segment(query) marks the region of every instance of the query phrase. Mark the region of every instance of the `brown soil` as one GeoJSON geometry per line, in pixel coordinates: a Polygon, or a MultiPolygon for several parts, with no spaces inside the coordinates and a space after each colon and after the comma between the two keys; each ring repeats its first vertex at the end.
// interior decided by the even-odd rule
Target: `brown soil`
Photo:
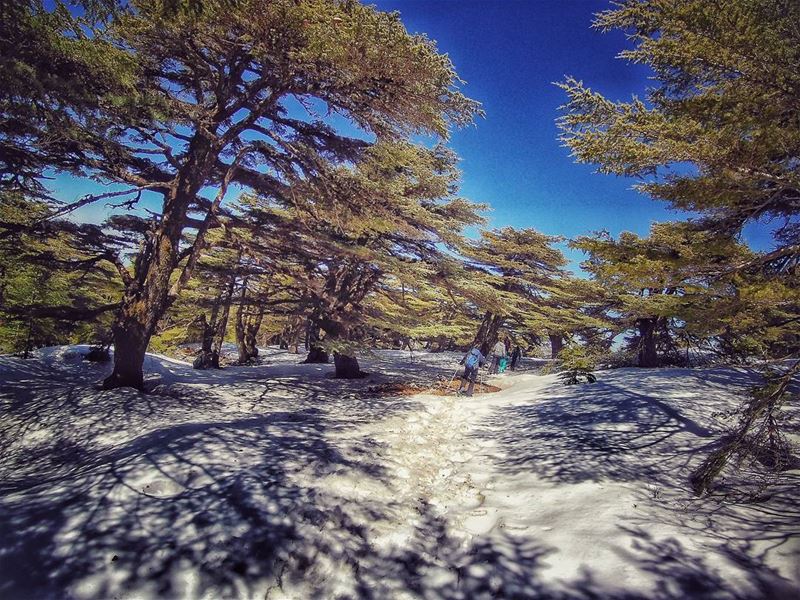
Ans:
{"type": "MultiPolygon", "coordinates": [[[[455,395],[460,383],[459,379],[455,379],[449,384],[445,381],[440,381],[431,386],[413,383],[387,383],[369,387],[365,391],[371,394],[381,396],[407,396],[419,394],[428,394],[442,396],[446,396],[455,395]]],[[[493,393],[501,391],[501,388],[487,384],[476,382],[474,389],[475,394],[493,393]]]]}

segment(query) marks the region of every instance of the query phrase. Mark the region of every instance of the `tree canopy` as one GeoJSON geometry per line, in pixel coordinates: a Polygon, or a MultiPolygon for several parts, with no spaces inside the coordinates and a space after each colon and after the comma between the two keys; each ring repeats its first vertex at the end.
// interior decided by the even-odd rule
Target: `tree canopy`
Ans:
{"type": "MultiPolygon", "coordinates": [[[[634,46],[619,53],[621,58],[650,67],[655,77],[644,99],[613,102],[572,77],[560,84],[568,98],[559,121],[563,140],[578,161],[595,164],[600,172],[637,177],[640,191],[698,216],[689,223],[655,226],[647,239],[623,233],[617,241],[605,236],[579,239],[575,245],[589,253],[588,269],[616,295],[616,312],[639,329],[635,341],[642,367],[660,364],[658,339],[663,347],[673,343],[678,327],[687,335],[714,339],[712,347],[730,356],[797,357],[800,298],[797,285],[800,260],[800,74],[800,4],[786,1],[626,0],[597,16],[594,26],[603,31],[618,29],[626,33],[634,46]],[[773,221],[774,250],[754,254],[737,242],[745,225],[756,222],[773,221]]],[[[791,397],[786,388],[800,366],[796,360],[786,373],[776,376],[741,409],[740,425],[691,477],[695,491],[704,492],[733,455],[756,451],[776,452],[782,438],[775,418],[781,405],[791,397]]]]}
{"type": "Polygon", "coordinates": [[[706,229],[730,235],[738,234],[747,222],[777,217],[782,223],[775,233],[777,249],[760,260],[778,261],[784,266],[796,265],[800,250],[800,228],[796,219],[800,206],[800,53],[800,7],[796,2],[765,0],[727,1],[679,0],[653,1],[629,0],[599,14],[593,26],[602,31],[617,29],[626,32],[634,47],[621,51],[620,58],[651,67],[655,81],[644,99],[634,98],[628,102],[613,102],[572,77],[560,84],[569,96],[560,123],[563,141],[579,161],[597,165],[600,172],[642,177],[637,187],[650,196],[670,202],[674,207],[699,212],[706,229]]]}

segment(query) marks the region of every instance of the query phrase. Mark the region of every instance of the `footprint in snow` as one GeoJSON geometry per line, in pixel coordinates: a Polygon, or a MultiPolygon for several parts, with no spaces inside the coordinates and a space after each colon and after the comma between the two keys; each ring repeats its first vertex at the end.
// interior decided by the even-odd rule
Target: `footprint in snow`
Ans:
{"type": "Polygon", "coordinates": [[[158,498],[166,498],[176,496],[183,492],[186,489],[182,485],[171,479],[164,479],[158,478],[147,483],[143,486],[142,491],[146,495],[158,498]]]}

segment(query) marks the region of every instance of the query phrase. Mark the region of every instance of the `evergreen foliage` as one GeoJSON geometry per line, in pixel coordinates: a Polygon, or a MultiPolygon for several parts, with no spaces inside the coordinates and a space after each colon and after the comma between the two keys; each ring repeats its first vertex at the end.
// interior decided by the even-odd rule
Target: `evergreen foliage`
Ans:
{"type": "Polygon", "coordinates": [[[560,369],[559,376],[562,381],[565,385],[574,385],[579,383],[583,380],[587,383],[595,383],[597,379],[593,372],[597,367],[597,357],[586,345],[570,344],[559,353],[558,364],[560,369]]]}
{"type": "MultiPolygon", "coordinates": [[[[613,102],[571,77],[560,84],[569,96],[560,121],[562,139],[579,161],[597,165],[600,172],[639,177],[638,188],[656,199],[666,200],[674,207],[699,213],[700,218],[688,224],[664,224],[654,228],[648,240],[624,233],[617,242],[604,235],[578,240],[575,245],[590,253],[588,268],[617,294],[616,308],[626,326],[637,325],[640,366],[659,365],[680,327],[689,339],[713,339],[712,349],[728,356],[783,357],[797,355],[800,299],[797,286],[800,257],[800,70],[800,3],[763,0],[705,2],[701,0],[627,0],[596,16],[595,28],[624,30],[634,46],[620,53],[621,58],[650,66],[656,77],[645,99],[634,98],[629,102],[613,102]],[[747,223],[776,219],[775,250],[754,255],[735,240],[747,223]]],[[[745,440],[777,426],[772,416],[785,399],[784,391],[796,365],[777,387],[769,382],[741,409],[742,423],[691,477],[697,493],[706,492],[732,456],[747,445],[745,440]]]]}
{"type": "MultiPolygon", "coordinates": [[[[721,238],[698,229],[694,225],[677,222],[654,224],[647,239],[624,231],[616,241],[606,233],[578,238],[571,245],[586,252],[589,258],[582,266],[602,285],[612,300],[611,305],[619,331],[636,330],[635,335],[629,339],[630,345],[637,353],[639,366],[650,367],[679,362],[692,345],[708,348],[708,342],[714,338],[718,349],[723,342],[730,343],[745,330],[738,318],[743,311],[757,317],[752,304],[743,307],[735,305],[739,300],[739,278],[732,273],[723,277],[719,274],[732,264],[749,259],[752,255],[746,247],[726,237],[721,238]],[[729,313],[722,313],[712,307],[727,302],[729,313]]],[[[770,310],[770,306],[762,306],[762,312],[770,310]]]]}
{"type": "MultiPolygon", "coordinates": [[[[161,211],[142,232],[141,244],[132,247],[133,262],[114,261],[125,289],[114,331],[115,368],[105,385],[141,387],[143,354],[164,312],[190,278],[206,243],[207,230],[215,225],[229,186],[235,183],[286,207],[294,207],[296,190],[308,180],[335,174],[340,164],[356,161],[371,144],[363,138],[399,139],[416,133],[447,137],[450,127],[465,125],[479,112],[477,104],[457,91],[459,81],[447,56],[439,54],[427,38],[407,34],[398,17],[355,2],[243,0],[237,3],[205,1],[201,10],[167,10],[159,0],[135,0],[88,36],[76,34],[77,53],[89,53],[81,73],[102,83],[107,70],[113,84],[99,90],[80,85],[82,93],[97,100],[63,112],[56,100],[42,109],[45,116],[60,115],[56,127],[33,114],[13,113],[20,125],[37,132],[58,131],[57,141],[29,134],[5,136],[13,143],[22,138],[40,164],[73,171],[127,187],[132,208],[144,192],[161,197],[161,211]],[[323,119],[324,114],[339,114],[362,130],[365,136],[347,137],[323,119]],[[301,121],[288,115],[290,102],[304,107],[310,118],[301,121]],[[194,231],[192,245],[181,246],[188,231],[194,231]],[[208,187],[215,190],[211,199],[201,193],[208,187]]],[[[51,14],[38,5],[28,5],[11,15],[19,29],[31,20],[51,18],[51,14]]],[[[64,25],[44,30],[39,37],[67,46],[73,42],[64,25]]],[[[13,65],[34,62],[23,54],[13,65]]],[[[9,165],[18,180],[23,169],[9,165]]],[[[31,94],[24,93],[23,109],[28,107],[31,94]]],[[[17,51],[10,43],[8,50],[12,60],[17,51]]]]}
{"type": "Polygon", "coordinates": [[[112,267],[103,257],[96,254],[97,249],[111,247],[115,240],[94,226],[47,219],[50,214],[50,204],[44,200],[27,198],[23,193],[0,192],[0,334],[0,351],[28,353],[32,348],[72,341],[107,342],[112,311],[118,307],[120,289],[110,277],[112,267]]]}
{"type": "Polygon", "coordinates": [[[569,96],[561,122],[562,139],[579,161],[596,164],[601,172],[643,177],[637,187],[652,197],[670,202],[675,207],[702,213],[704,229],[730,235],[740,232],[746,223],[765,218],[784,219],[776,234],[777,250],[759,258],[789,268],[799,257],[800,231],[796,218],[800,207],[800,71],[796,68],[800,61],[799,3],[761,0],[707,2],[703,0],[629,0],[599,14],[594,26],[600,30],[623,29],[633,42],[633,48],[620,52],[620,58],[649,66],[655,72],[655,83],[644,100],[635,98],[628,102],[612,102],[573,78],[561,84],[569,96]]]}
{"type": "MultiPolygon", "coordinates": [[[[482,206],[459,197],[458,157],[446,145],[451,129],[468,125],[482,113],[478,104],[464,96],[451,61],[425,36],[408,34],[397,16],[350,0],[83,0],[75,11],[66,4],[25,0],[1,6],[0,33],[0,348],[25,354],[38,345],[89,340],[101,360],[113,338],[115,369],[104,385],[142,387],[144,352],[197,344],[196,367],[219,368],[223,342],[235,339],[240,364],[258,360],[258,340],[308,352],[307,362],[326,362],[332,353],[337,377],[362,377],[357,354],[368,346],[462,350],[474,344],[486,355],[498,339],[534,347],[547,338],[565,383],[594,382],[597,363],[622,333],[641,367],[692,363],[692,356],[744,361],[796,358],[800,347],[800,49],[800,4],[762,0],[627,0],[597,15],[596,28],[625,30],[634,44],[620,56],[653,68],[655,84],[645,98],[615,103],[571,77],[560,85],[567,92],[560,137],[580,162],[595,164],[600,172],[637,177],[640,191],[698,215],[693,221],[655,224],[648,235],[596,233],[569,242],[584,253],[591,282],[571,274],[558,245],[566,241],[528,228],[482,229],[474,240],[465,232],[485,224],[482,206]],[[49,197],[45,177],[62,172],[112,185],[112,191],[61,204],[49,197]],[[777,223],[774,251],[755,253],[740,241],[743,226],[767,218],[777,223]],[[65,219],[77,207],[114,198],[113,216],[100,227],[65,219]]],[[[707,491],[732,457],[783,451],[778,408],[793,399],[789,383],[799,367],[793,361],[741,406],[738,426],[691,478],[697,492],[707,491]]]]}
{"type": "Polygon", "coordinates": [[[440,146],[430,149],[404,142],[380,142],[367,150],[354,167],[340,167],[294,188],[296,208],[277,208],[268,199],[255,197],[249,201],[241,220],[252,230],[260,253],[282,257],[272,265],[284,274],[311,322],[325,332],[324,350],[333,353],[337,366],[337,377],[354,377],[360,375],[354,351],[358,346],[353,333],[367,321],[365,307],[370,297],[380,291],[385,303],[397,298],[397,286],[415,289],[434,276],[437,262],[443,260],[443,249],[461,243],[460,233],[465,227],[481,222],[475,206],[455,196],[457,176],[454,155],[440,146]]]}

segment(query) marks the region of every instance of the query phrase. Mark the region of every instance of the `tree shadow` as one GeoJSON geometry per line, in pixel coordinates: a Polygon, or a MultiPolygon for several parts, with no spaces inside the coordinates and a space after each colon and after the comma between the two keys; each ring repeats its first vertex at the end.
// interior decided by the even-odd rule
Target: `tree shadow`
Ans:
{"type": "Polygon", "coordinates": [[[665,536],[658,537],[650,532],[648,526],[621,526],[632,540],[631,550],[626,553],[630,561],[652,576],[656,586],[650,597],[657,599],[689,598],[742,600],[796,598],[800,592],[797,581],[791,582],[766,563],[763,557],[752,551],[752,543],[746,540],[726,539],[724,543],[712,553],[698,545],[693,537],[683,541],[675,537],[665,536]],[[735,575],[727,568],[728,564],[737,568],[735,575]]]}
{"type": "Polygon", "coordinates": [[[3,453],[0,463],[0,596],[18,598],[81,596],[105,598],[124,591],[159,597],[188,595],[247,596],[273,585],[289,559],[301,565],[304,552],[364,554],[363,524],[390,519],[396,507],[367,499],[354,503],[325,491],[320,483],[331,476],[378,487],[387,485],[382,443],[356,432],[359,425],[419,407],[413,399],[371,398],[358,394],[358,388],[319,378],[306,380],[288,374],[265,382],[263,374],[225,379],[208,377],[163,384],[149,395],[130,390],[102,391],[91,386],[98,369],[63,368],[38,361],[23,362],[2,357],[0,441],[3,453]]]}
{"type": "MultiPolygon", "coordinates": [[[[3,371],[1,441],[6,452],[0,461],[0,598],[208,597],[432,598],[638,599],[638,592],[601,584],[587,569],[577,581],[557,581],[545,573],[558,554],[535,538],[503,534],[470,539],[454,530],[452,521],[421,498],[412,506],[399,494],[387,446],[359,430],[359,426],[419,410],[419,402],[409,398],[376,398],[362,392],[370,382],[347,383],[286,373],[265,380],[265,370],[241,371],[233,378],[214,373],[185,381],[164,379],[159,390],[146,395],[129,390],[107,392],[87,387],[95,371],[54,370],[33,364],[3,371]]],[[[531,470],[555,482],[577,482],[593,476],[632,482],[641,448],[665,448],[682,459],[690,440],[704,440],[705,424],[688,407],[676,409],[628,392],[612,380],[599,389],[607,399],[591,422],[554,389],[550,401],[562,405],[563,422],[547,404],[498,408],[484,435],[496,435],[509,452],[498,466],[503,473],[531,470]],[[544,461],[541,447],[563,455],[565,467],[544,461]],[[581,452],[593,470],[579,470],[581,452]],[[601,457],[616,452],[618,466],[601,457]],[[613,415],[615,403],[621,404],[622,414],[613,415]],[[621,423],[628,428],[603,428],[621,423]]],[[[642,513],[642,523],[628,522],[629,535],[638,540],[630,559],[658,580],[658,599],[737,597],[735,588],[720,581],[722,575],[678,543],[647,537],[649,514],[642,513]]],[[[781,589],[758,553],[769,540],[754,535],[768,515],[752,515],[751,547],[730,545],[731,559],[753,568],[754,591],[781,589]]],[[[784,534],[794,524],[797,505],[787,501],[782,509],[771,502],[765,509],[784,511],[775,528],[784,534]]]]}
{"type": "MultiPolygon", "coordinates": [[[[498,407],[475,436],[498,443],[498,451],[491,457],[499,472],[511,476],[530,474],[557,487],[591,481],[618,484],[632,492],[632,505],[621,503],[615,518],[632,548],[626,560],[659,585],[649,598],[779,598],[800,597],[800,567],[794,573],[777,573],[774,564],[800,564],[800,474],[788,472],[770,481],[772,485],[753,501],[745,502],[742,494],[734,494],[738,481],[723,482],[717,496],[694,498],[687,481],[689,472],[715,443],[725,424],[711,413],[734,408],[758,380],[757,374],[743,370],[690,371],[678,369],[642,371],[628,369],[601,373],[600,383],[567,389],[556,383],[537,392],[536,400],[498,407]]],[[[594,593],[592,586],[577,585],[572,591],[580,597],[618,597],[594,593]]]]}
{"type": "Polygon", "coordinates": [[[646,371],[626,369],[601,373],[598,383],[567,387],[555,382],[537,394],[536,402],[509,405],[496,409],[476,435],[497,441],[506,457],[498,462],[499,469],[506,473],[533,472],[543,479],[558,483],[575,483],[585,481],[650,481],[656,483],[674,482],[685,475],[687,465],[715,440],[720,424],[710,422],[708,415],[715,410],[730,408],[730,398],[738,391],[744,393],[753,380],[749,375],[733,373],[727,378],[715,374],[713,381],[700,374],[671,380],[669,371],[646,371]],[[679,402],[663,400],[665,391],[679,402]]]}
{"type": "MultiPolygon", "coordinates": [[[[447,519],[421,498],[413,506],[393,492],[394,478],[387,466],[386,446],[357,432],[358,423],[400,414],[414,404],[312,393],[313,386],[302,391],[294,409],[234,418],[224,412],[216,419],[167,424],[112,443],[86,445],[71,471],[53,474],[45,481],[31,479],[4,484],[0,507],[0,596],[10,598],[217,597],[256,597],[383,598],[405,596],[428,598],[568,598],[538,576],[551,550],[527,538],[469,539],[454,534],[447,519]]],[[[81,399],[70,396],[75,402],[42,401],[40,410],[71,412],[81,399]]],[[[189,409],[202,406],[185,397],[189,409]]],[[[35,403],[35,392],[26,401],[35,403]]]]}
{"type": "Polygon", "coordinates": [[[658,564],[667,565],[667,561],[654,557],[677,557],[674,561],[686,571],[677,579],[689,585],[713,584],[715,589],[728,590],[733,598],[800,598],[800,499],[797,494],[800,484],[800,473],[785,473],[772,480],[759,498],[739,493],[739,486],[723,484],[713,496],[695,497],[687,489],[673,489],[655,497],[641,490],[636,493],[636,510],[626,515],[622,529],[632,536],[635,550],[648,549],[653,557],[643,565],[653,571],[658,564]],[[688,566],[702,566],[710,556],[717,556],[716,563],[726,565],[739,574],[738,587],[718,570],[693,575],[688,566]],[[651,531],[655,523],[661,531],[680,532],[680,539],[691,542],[691,549],[685,547],[674,537],[656,541],[651,531]],[[779,573],[774,567],[774,557],[789,557],[781,562],[794,566],[794,571],[779,573]]]}
{"type": "Polygon", "coordinates": [[[78,358],[60,362],[25,361],[0,356],[0,373],[3,383],[0,393],[0,471],[4,476],[0,483],[0,491],[9,492],[74,473],[106,446],[127,442],[131,436],[144,434],[183,423],[192,423],[209,415],[216,415],[223,421],[243,419],[276,411],[317,409],[324,412],[329,422],[350,427],[418,407],[414,399],[394,397],[376,398],[365,392],[374,382],[370,380],[334,381],[325,377],[327,371],[303,364],[296,369],[244,367],[222,371],[196,371],[184,365],[147,356],[149,361],[160,366],[150,369],[150,392],[146,394],[130,389],[104,391],[94,385],[109,366],[84,364],[78,358]]]}
{"type": "Polygon", "coordinates": [[[79,471],[2,497],[2,566],[0,594],[5,597],[61,597],[72,595],[105,598],[123,592],[164,597],[210,594],[219,597],[262,595],[288,562],[302,566],[318,554],[366,554],[364,524],[389,519],[392,507],[365,499],[355,505],[324,491],[318,482],[344,472],[349,479],[381,485],[387,476],[380,462],[381,445],[369,439],[329,441],[330,428],[341,427],[313,409],[238,420],[177,425],[150,432],[121,445],[95,452],[80,464],[79,471]]]}

